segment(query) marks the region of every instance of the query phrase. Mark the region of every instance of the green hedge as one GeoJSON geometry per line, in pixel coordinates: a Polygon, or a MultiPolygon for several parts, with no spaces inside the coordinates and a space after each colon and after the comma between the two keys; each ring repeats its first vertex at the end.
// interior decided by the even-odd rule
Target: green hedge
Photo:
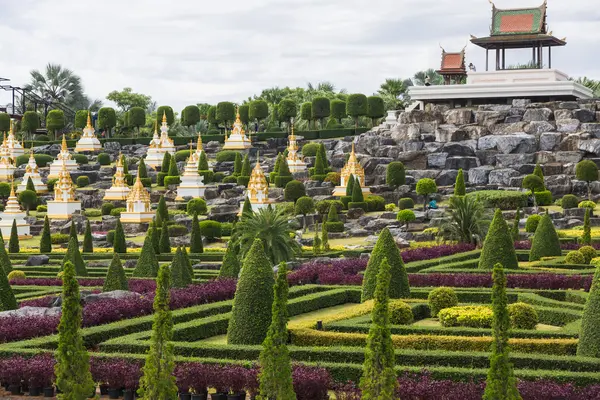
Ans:
{"type": "Polygon", "coordinates": [[[520,207],[526,207],[528,198],[527,193],[516,191],[492,190],[485,190],[481,191],[478,191],[467,194],[468,197],[474,197],[480,200],[486,208],[499,208],[502,210],[514,210],[520,207]]]}

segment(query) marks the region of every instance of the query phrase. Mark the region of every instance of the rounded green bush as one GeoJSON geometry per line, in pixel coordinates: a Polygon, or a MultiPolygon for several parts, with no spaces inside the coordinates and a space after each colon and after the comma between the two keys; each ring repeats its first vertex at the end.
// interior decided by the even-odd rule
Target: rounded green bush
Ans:
{"type": "Polygon", "coordinates": [[[597,252],[595,248],[591,246],[583,246],[578,250],[584,257],[585,264],[589,264],[592,260],[593,259],[597,257],[597,252]]]}
{"type": "Polygon", "coordinates": [[[517,302],[509,305],[508,307],[508,311],[511,327],[511,328],[516,329],[535,329],[539,321],[537,312],[533,306],[529,304],[521,302],[517,302]]]}
{"type": "Polygon", "coordinates": [[[570,251],[565,258],[565,262],[568,264],[586,264],[585,260],[585,256],[579,251],[578,250],[576,251],[570,251]]]}
{"type": "Polygon", "coordinates": [[[165,172],[158,172],[157,175],[157,186],[163,186],[165,185],[164,182],[165,177],[167,177],[167,173],[165,172]]]}
{"type": "Polygon", "coordinates": [[[370,195],[366,197],[365,198],[365,202],[367,203],[368,211],[371,212],[384,211],[386,203],[384,198],[380,196],[374,195],[370,195]]]}
{"type": "MultiPolygon", "coordinates": [[[[284,193],[284,197],[285,201],[296,202],[300,198],[306,195],[306,191],[305,187],[303,183],[297,180],[290,180],[285,186],[284,193]]],[[[276,177],[280,179],[284,177],[276,177]]]]}
{"type": "Polygon", "coordinates": [[[184,236],[188,234],[189,232],[188,228],[186,226],[179,224],[172,224],[174,225],[169,225],[168,228],[169,237],[175,237],[184,236]]]}
{"type": "Polygon", "coordinates": [[[237,178],[234,176],[230,175],[223,178],[222,181],[224,183],[232,183],[237,184],[237,178]]]}
{"type": "Polygon", "coordinates": [[[222,237],[225,236],[231,236],[233,229],[233,224],[229,222],[224,222],[226,223],[221,223],[221,231],[222,237]]]}
{"type": "Polygon", "coordinates": [[[115,244],[114,243],[115,234],[115,230],[110,230],[107,232],[106,241],[111,245],[115,244]]]}
{"type": "Polygon", "coordinates": [[[98,217],[102,216],[102,211],[98,209],[87,209],[84,211],[84,215],[87,217],[98,217]]]}
{"type": "Polygon", "coordinates": [[[303,156],[308,157],[315,157],[317,153],[319,150],[320,144],[318,143],[307,143],[302,147],[301,151],[303,156]]]}
{"type": "Polygon", "coordinates": [[[401,198],[398,203],[398,208],[401,210],[409,209],[413,209],[414,207],[414,200],[411,198],[401,198]]]}
{"type": "Polygon", "coordinates": [[[544,191],[536,192],[535,194],[536,202],[538,206],[548,206],[552,204],[553,203],[553,199],[552,194],[550,191],[546,190],[544,191]]]}
{"type": "Polygon", "coordinates": [[[50,137],[48,135],[44,134],[37,134],[34,139],[37,141],[50,141],[50,137]]]}
{"type": "Polygon", "coordinates": [[[453,307],[457,306],[458,302],[458,298],[453,288],[447,287],[439,287],[431,291],[428,296],[428,303],[431,313],[431,317],[436,317],[441,310],[445,308],[453,307]]]}
{"type": "Polygon", "coordinates": [[[397,220],[401,222],[411,222],[413,221],[417,218],[412,210],[405,209],[407,210],[402,210],[397,213],[397,220]]]}
{"type": "MultiPolygon", "coordinates": [[[[250,176],[238,176],[236,180],[236,184],[239,186],[247,186],[249,182],[250,178],[250,176]]],[[[289,178],[291,178],[290,176],[289,178]]]]}
{"type": "Polygon", "coordinates": [[[36,211],[39,213],[43,212],[47,212],[47,205],[39,205],[36,207],[36,211]]]}
{"type": "Polygon", "coordinates": [[[51,234],[51,243],[54,244],[61,244],[68,243],[71,235],[67,234],[55,233],[57,234],[51,234]]]}
{"type": "MultiPolygon", "coordinates": [[[[34,154],[34,158],[38,167],[42,168],[47,166],[55,160],[52,156],[45,154],[34,154]]],[[[19,166],[22,165],[27,164],[29,159],[29,155],[25,153],[25,155],[18,156],[15,161],[15,165],[19,166]]]]}
{"type": "Polygon", "coordinates": [[[326,227],[328,232],[333,233],[339,233],[344,232],[344,223],[340,221],[336,221],[334,222],[325,222],[326,227]]]}
{"type": "Polygon", "coordinates": [[[190,150],[188,149],[186,150],[181,150],[176,152],[174,156],[175,157],[175,161],[178,162],[187,161],[190,156],[190,150]]]}
{"type": "Polygon", "coordinates": [[[126,210],[126,208],[124,207],[115,207],[117,208],[113,208],[110,212],[110,215],[116,217],[120,217],[122,212],[125,212],[126,210]]]}
{"type": "Polygon", "coordinates": [[[366,213],[368,210],[367,202],[365,201],[361,201],[363,202],[349,202],[348,205],[348,209],[362,208],[366,213]]]}
{"type": "Polygon", "coordinates": [[[100,153],[97,157],[97,159],[98,163],[102,166],[110,165],[111,164],[111,160],[109,155],[106,153],[100,153]]]}
{"type": "Polygon", "coordinates": [[[398,162],[392,162],[387,166],[386,175],[386,184],[392,186],[399,186],[404,185],[406,180],[405,177],[405,168],[402,162],[396,161],[398,162]]]}
{"type": "Polygon", "coordinates": [[[85,187],[89,185],[90,183],[89,177],[84,175],[85,176],[81,176],[77,177],[76,181],[76,185],[81,188],[81,187],[85,187]]]}
{"type": "Polygon", "coordinates": [[[563,209],[568,209],[577,208],[578,206],[579,201],[577,197],[576,196],[571,194],[566,194],[568,195],[563,196],[561,200],[561,205],[563,209]]]}
{"type": "Polygon", "coordinates": [[[166,176],[164,179],[164,186],[176,185],[180,184],[181,180],[182,179],[178,176],[166,176]]]}
{"type": "Polygon", "coordinates": [[[211,220],[204,220],[199,223],[201,234],[203,236],[210,240],[215,239],[221,238],[222,234],[222,226],[220,222],[211,220]]]}
{"type": "Polygon", "coordinates": [[[88,164],[89,160],[87,156],[83,154],[72,154],[73,159],[75,160],[77,164],[81,165],[84,164],[88,164]]]}
{"type": "Polygon", "coordinates": [[[216,154],[216,161],[219,162],[231,162],[235,161],[237,151],[225,150],[217,153],[216,154]]]}
{"type": "Polygon", "coordinates": [[[199,215],[204,215],[208,212],[206,202],[204,199],[200,198],[195,198],[188,201],[186,209],[188,215],[193,216],[194,212],[195,213],[199,215]]]}
{"type": "Polygon", "coordinates": [[[336,186],[339,186],[341,183],[341,174],[337,172],[328,172],[324,181],[326,182],[330,182],[336,186]]]}
{"type": "Polygon", "coordinates": [[[101,211],[102,215],[111,215],[111,212],[115,207],[113,203],[108,202],[102,204],[101,211]]]}
{"type": "Polygon", "coordinates": [[[20,270],[13,270],[7,274],[9,275],[7,276],[9,281],[21,279],[26,279],[26,273],[20,270]]]}
{"type": "Polygon", "coordinates": [[[332,205],[336,207],[338,213],[340,213],[344,208],[344,206],[342,202],[338,200],[322,200],[315,203],[315,207],[318,213],[322,215],[327,215],[329,212],[329,210],[332,205]]]}
{"type": "Polygon", "coordinates": [[[203,180],[204,184],[213,183],[211,182],[215,181],[215,175],[216,175],[213,171],[209,170],[202,170],[198,172],[204,179],[203,180]]]}
{"type": "Polygon", "coordinates": [[[392,212],[396,209],[396,205],[391,203],[390,204],[386,204],[385,207],[385,211],[392,212]]]}
{"type": "Polygon", "coordinates": [[[593,211],[596,207],[596,203],[593,201],[586,200],[584,201],[583,201],[578,204],[578,208],[589,208],[593,211]]]}
{"type": "Polygon", "coordinates": [[[393,300],[389,302],[389,315],[390,323],[394,325],[406,325],[411,324],[414,320],[414,316],[411,308],[408,304],[403,301],[399,300],[393,300]]]}
{"type": "Polygon", "coordinates": [[[535,214],[528,217],[526,222],[525,227],[526,232],[531,233],[535,233],[539,224],[541,217],[540,215],[535,214]]]}
{"type": "MultiPolygon", "coordinates": [[[[211,181],[214,182],[222,182],[225,177],[225,174],[222,172],[214,172],[213,177],[211,181]]],[[[205,183],[210,183],[206,181],[205,181],[205,183]]],[[[203,172],[205,171],[200,171],[203,172]]]]}

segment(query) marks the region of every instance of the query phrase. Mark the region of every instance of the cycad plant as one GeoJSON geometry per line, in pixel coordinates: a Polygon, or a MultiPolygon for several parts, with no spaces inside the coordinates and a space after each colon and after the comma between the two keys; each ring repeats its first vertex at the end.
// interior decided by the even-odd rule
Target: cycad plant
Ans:
{"type": "Polygon", "coordinates": [[[449,240],[454,240],[465,243],[476,243],[481,242],[484,232],[482,220],[483,220],[484,208],[481,202],[474,197],[468,196],[454,196],[450,198],[449,217],[447,221],[441,226],[440,233],[443,238],[449,240]]]}

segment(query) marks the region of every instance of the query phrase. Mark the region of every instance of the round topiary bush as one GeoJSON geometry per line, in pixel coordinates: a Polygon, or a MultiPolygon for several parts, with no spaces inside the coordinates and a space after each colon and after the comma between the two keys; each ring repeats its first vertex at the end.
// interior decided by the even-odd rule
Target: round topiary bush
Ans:
{"type": "MultiPolygon", "coordinates": [[[[306,196],[306,191],[305,187],[303,183],[297,180],[290,180],[285,186],[284,193],[284,197],[285,201],[294,202],[294,203],[301,197],[306,196]]],[[[282,177],[278,177],[277,179],[284,178],[282,177]]]]}
{"type": "Polygon", "coordinates": [[[114,243],[115,234],[115,230],[110,230],[107,232],[106,239],[107,243],[108,243],[111,245],[115,244],[114,243]]]}
{"type": "Polygon", "coordinates": [[[561,205],[563,209],[568,209],[577,208],[579,203],[579,201],[576,196],[571,194],[566,194],[568,195],[563,196],[561,200],[561,205]]]}
{"type": "Polygon", "coordinates": [[[540,215],[535,214],[528,217],[526,222],[525,227],[526,232],[531,233],[535,233],[541,219],[540,215]]]}
{"type": "Polygon", "coordinates": [[[126,210],[126,208],[124,207],[115,207],[117,208],[113,208],[110,212],[110,215],[116,217],[120,217],[122,212],[125,212],[126,210]]]}
{"type": "Polygon", "coordinates": [[[583,246],[578,250],[584,257],[585,264],[589,264],[592,260],[593,259],[597,257],[597,252],[595,248],[591,246],[583,246]]]}
{"type": "MultiPolygon", "coordinates": [[[[54,160],[55,159],[51,156],[46,154],[36,154],[35,153],[34,158],[38,166],[38,167],[42,168],[48,166],[48,164],[53,162],[54,160]]],[[[23,165],[28,163],[29,158],[29,154],[25,154],[25,155],[18,156],[15,160],[15,165],[18,166],[23,165]]]]}
{"type": "Polygon", "coordinates": [[[568,264],[586,264],[585,260],[585,256],[579,251],[570,251],[565,258],[565,262],[568,264]]]}
{"type": "Polygon", "coordinates": [[[398,203],[398,208],[401,210],[409,209],[413,209],[414,207],[414,200],[411,198],[401,198],[398,203]]]}
{"type": "Polygon", "coordinates": [[[106,153],[100,153],[97,157],[97,159],[98,163],[102,166],[110,165],[111,164],[111,160],[109,155],[106,153]]]}
{"type": "Polygon", "coordinates": [[[203,236],[210,240],[217,239],[222,236],[222,227],[220,222],[211,220],[204,220],[199,223],[201,234],[203,236]]]}
{"type": "Polygon", "coordinates": [[[428,296],[428,304],[431,312],[431,316],[434,317],[438,316],[439,311],[445,308],[453,307],[457,306],[458,302],[458,298],[453,288],[447,287],[439,287],[431,291],[428,296]]]}
{"type": "Polygon", "coordinates": [[[38,134],[33,138],[37,141],[43,141],[47,142],[50,141],[50,137],[48,135],[44,134],[38,134]]]}
{"type": "Polygon", "coordinates": [[[341,174],[337,172],[328,172],[324,181],[325,182],[331,182],[333,185],[338,186],[341,184],[341,174]]]}
{"type": "Polygon", "coordinates": [[[401,222],[409,223],[415,220],[417,218],[412,210],[405,209],[407,210],[402,210],[397,213],[397,220],[401,222]]]}
{"type": "Polygon", "coordinates": [[[112,210],[115,208],[114,204],[109,202],[105,203],[103,203],[101,207],[101,214],[104,215],[110,215],[112,210]]]}
{"type": "Polygon", "coordinates": [[[73,154],[72,156],[76,163],[80,165],[84,164],[88,164],[89,160],[87,156],[83,154],[73,154]]]}
{"type": "Polygon", "coordinates": [[[403,301],[397,300],[393,300],[389,302],[389,315],[390,323],[394,325],[406,325],[411,324],[414,320],[414,316],[411,308],[408,304],[403,301]]]}
{"type": "Polygon", "coordinates": [[[596,203],[593,201],[592,201],[587,200],[583,201],[578,204],[578,208],[588,208],[592,210],[594,210],[596,207],[596,203]]]}
{"type": "Polygon", "coordinates": [[[187,227],[183,225],[177,224],[172,224],[174,225],[169,225],[168,228],[169,237],[175,237],[184,236],[189,233],[187,227]]]}
{"type": "Polygon", "coordinates": [[[188,201],[186,209],[188,215],[193,216],[194,212],[195,213],[199,215],[204,215],[208,212],[206,202],[204,199],[200,198],[195,198],[188,201]]]}
{"type": "Polygon", "coordinates": [[[237,178],[234,176],[230,175],[223,178],[222,182],[225,183],[232,183],[237,184],[237,178]]]}
{"type": "Polygon", "coordinates": [[[8,279],[9,281],[21,279],[26,279],[26,273],[20,270],[12,270],[8,275],[8,279]]]}
{"type": "Polygon", "coordinates": [[[89,185],[90,183],[89,177],[84,175],[85,176],[81,176],[77,177],[76,181],[76,185],[81,188],[81,187],[85,187],[89,185]]]}
{"type": "Polygon", "coordinates": [[[318,213],[322,215],[325,215],[329,213],[329,210],[332,205],[336,207],[338,213],[340,213],[344,208],[344,206],[342,202],[338,200],[320,200],[315,203],[315,207],[318,213]]]}
{"type": "Polygon", "coordinates": [[[164,179],[164,186],[176,185],[180,184],[181,180],[182,179],[178,176],[166,176],[164,179]]]}
{"type": "Polygon", "coordinates": [[[368,195],[370,196],[365,197],[365,201],[367,204],[368,211],[371,212],[384,211],[385,209],[385,200],[383,197],[375,195],[368,195]]]}
{"type": "Polygon", "coordinates": [[[301,149],[302,155],[306,157],[315,157],[318,151],[320,146],[319,143],[306,143],[301,149]]]}
{"type": "Polygon", "coordinates": [[[405,168],[402,162],[392,162],[387,166],[386,175],[386,184],[392,186],[399,186],[404,185],[406,181],[405,176],[405,168]]]}
{"type": "Polygon", "coordinates": [[[217,153],[216,154],[216,161],[219,162],[231,162],[235,161],[237,151],[225,150],[217,153]]]}
{"type": "Polygon", "coordinates": [[[385,207],[385,211],[391,212],[395,211],[396,207],[396,205],[391,203],[390,204],[386,204],[385,207]]]}
{"type": "Polygon", "coordinates": [[[508,309],[509,318],[510,320],[511,328],[516,329],[535,329],[537,324],[539,320],[537,312],[532,305],[526,303],[520,302],[509,304],[508,309]]]}
{"type": "Polygon", "coordinates": [[[55,234],[51,234],[51,243],[54,244],[61,244],[68,243],[70,238],[70,235],[68,234],[64,234],[59,233],[55,234]]]}
{"type": "MultiPolygon", "coordinates": [[[[222,182],[225,177],[225,174],[222,172],[214,172],[212,180],[212,182],[222,182]]],[[[201,171],[200,173],[202,176],[202,172],[204,172],[205,171],[201,171]]],[[[206,181],[205,181],[205,183],[210,183],[206,181]]],[[[209,171],[212,172],[214,171],[209,171]]]]}
{"type": "Polygon", "coordinates": [[[84,211],[84,215],[87,217],[98,217],[102,216],[102,211],[98,209],[87,209],[84,211]]]}
{"type": "Polygon", "coordinates": [[[36,211],[39,213],[43,212],[47,212],[47,205],[39,205],[36,207],[36,211]]]}

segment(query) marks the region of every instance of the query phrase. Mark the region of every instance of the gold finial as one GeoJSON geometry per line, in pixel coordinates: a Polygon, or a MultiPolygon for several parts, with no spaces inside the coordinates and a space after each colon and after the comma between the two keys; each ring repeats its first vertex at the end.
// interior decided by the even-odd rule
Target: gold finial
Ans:
{"type": "Polygon", "coordinates": [[[352,147],[351,154],[354,154],[355,152],[355,144],[356,143],[352,142],[352,147]]]}
{"type": "Polygon", "coordinates": [[[200,132],[198,135],[197,146],[197,151],[202,151],[203,149],[203,145],[202,140],[200,132]]]}
{"type": "Polygon", "coordinates": [[[88,109],[87,122],[87,126],[85,127],[90,128],[92,127],[91,124],[91,117],[90,112],[88,109]]]}
{"type": "Polygon", "coordinates": [[[34,159],[34,155],[33,148],[32,146],[30,149],[30,159],[34,159]]]}
{"type": "Polygon", "coordinates": [[[166,111],[164,111],[163,114],[162,122],[165,123],[167,122],[166,111]]]}
{"type": "Polygon", "coordinates": [[[11,178],[11,190],[10,197],[17,197],[15,196],[14,185],[14,178],[15,177],[11,178]]]}
{"type": "Polygon", "coordinates": [[[62,151],[67,151],[67,147],[66,136],[64,133],[62,136],[62,145],[61,147],[62,151]]]}
{"type": "Polygon", "coordinates": [[[10,135],[14,135],[14,121],[12,120],[10,120],[10,135]]]}
{"type": "Polygon", "coordinates": [[[4,132],[3,139],[3,146],[6,147],[7,143],[6,143],[7,141],[6,132],[4,132]]]}

